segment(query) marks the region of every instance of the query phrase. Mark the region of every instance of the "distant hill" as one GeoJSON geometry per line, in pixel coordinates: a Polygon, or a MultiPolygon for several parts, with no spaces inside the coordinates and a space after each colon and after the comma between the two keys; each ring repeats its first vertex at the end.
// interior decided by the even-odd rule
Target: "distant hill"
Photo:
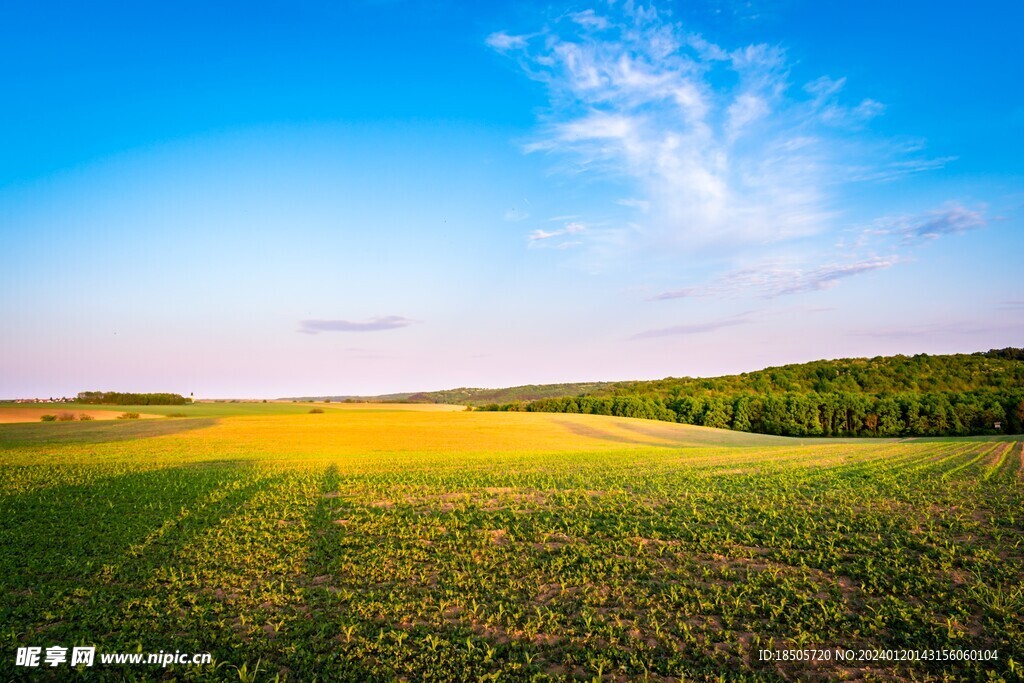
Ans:
{"type": "Polygon", "coordinates": [[[771,434],[792,435],[876,436],[1020,433],[1024,422],[1024,349],[1009,348],[971,354],[898,356],[825,360],[767,368],[753,372],[710,378],[669,377],[662,380],[529,385],[499,389],[469,388],[368,397],[319,397],[337,400],[399,401],[464,404],[488,410],[516,410],[604,414],[645,418],[771,434]]]}
{"type": "Polygon", "coordinates": [[[372,396],[345,395],[313,397],[294,397],[279,400],[314,401],[330,400],[336,402],[398,402],[421,403],[443,403],[461,405],[482,405],[490,403],[533,400],[599,391],[614,384],[607,382],[585,382],[579,383],[541,385],[527,385],[516,387],[496,389],[476,388],[460,388],[429,392],[400,393],[372,396]]]}
{"type": "Polygon", "coordinates": [[[424,392],[410,392],[371,396],[352,395],[292,397],[283,400],[315,400],[387,402],[443,403],[478,406],[493,403],[527,402],[545,398],[586,395],[595,397],[641,395],[668,398],[687,395],[720,395],[737,393],[826,392],[846,392],[872,394],[915,392],[937,392],[941,393],[1024,387],[1024,348],[1007,348],[970,354],[897,356],[824,360],[766,368],[753,372],[709,378],[671,377],[655,380],[527,385],[504,388],[462,388],[424,392]]]}
{"type": "MultiPolygon", "coordinates": [[[[384,403],[389,402],[410,402],[409,397],[414,395],[411,393],[398,393],[392,394],[368,396],[356,395],[335,395],[288,397],[280,398],[274,400],[281,401],[306,402],[380,402],[384,403]]],[[[425,401],[414,401],[417,402],[440,402],[438,401],[425,401]]]]}
{"type": "Polygon", "coordinates": [[[594,395],[620,395],[639,394],[666,398],[684,395],[709,395],[744,393],[813,392],[824,393],[845,392],[875,395],[909,392],[924,393],[943,393],[1024,387],[1024,352],[1020,349],[1004,349],[975,354],[898,356],[813,361],[808,363],[772,367],[752,372],[713,378],[668,378],[660,380],[613,383],[605,393],[594,395]]]}
{"type": "Polygon", "coordinates": [[[662,380],[614,383],[585,394],[488,404],[482,409],[602,414],[652,419],[769,434],[793,436],[957,436],[1024,432],[1024,351],[1010,348],[974,354],[900,356],[822,361],[769,368],[749,373],[713,378],[667,378],[662,380]]]}
{"type": "Polygon", "coordinates": [[[773,367],[747,373],[709,378],[670,377],[659,380],[528,385],[497,389],[465,388],[428,392],[405,393],[366,397],[348,396],[322,397],[317,399],[422,402],[476,405],[532,401],[544,398],[586,395],[595,397],[639,395],[666,398],[691,395],[730,395],[738,393],[829,392],[846,392],[876,395],[887,393],[941,393],[1024,387],[1024,349],[1008,348],[970,354],[897,356],[827,360],[773,367]]]}

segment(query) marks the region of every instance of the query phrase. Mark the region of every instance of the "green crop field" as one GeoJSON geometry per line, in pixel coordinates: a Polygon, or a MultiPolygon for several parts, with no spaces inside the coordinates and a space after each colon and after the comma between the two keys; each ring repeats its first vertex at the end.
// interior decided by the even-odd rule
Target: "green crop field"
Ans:
{"type": "Polygon", "coordinates": [[[571,414],[463,412],[434,406],[348,405],[270,404],[123,407],[110,409],[189,416],[161,419],[0,425],[0,677],[99,680],[477,681],[880,680],[1020,680],[1024,658],[1024,461],[1020,441],[797,440],[630,419],[571,414]],[[95,646],[98,652],[210,652],[209,665],[126,665],[15,667],[18,647],[95,646]]]}

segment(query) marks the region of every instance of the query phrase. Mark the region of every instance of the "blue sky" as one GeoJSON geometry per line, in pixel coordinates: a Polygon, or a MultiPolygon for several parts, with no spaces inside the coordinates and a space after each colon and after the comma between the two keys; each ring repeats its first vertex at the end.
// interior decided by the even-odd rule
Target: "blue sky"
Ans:
{"type": "Polygon", "coordinates": [[[1024,12],[1018,3],[835,3],[702,1],[641,4],[290,3],[270,4],[7,3],[0,12],[0,314],[0,397],[64,395],[87,389],[176,391],[210,397],[377,393],[454,387],[723,374],[821,358],[926,352],[965,352],[1024,343],[1024,296],[1019,255],[1024,252],[1024,59],[1014,45],[1024,12]]]}

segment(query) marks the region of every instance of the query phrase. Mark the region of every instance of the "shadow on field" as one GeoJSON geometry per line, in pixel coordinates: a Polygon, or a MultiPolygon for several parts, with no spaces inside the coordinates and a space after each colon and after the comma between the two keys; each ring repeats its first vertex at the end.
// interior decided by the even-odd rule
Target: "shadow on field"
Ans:
{"type": "Polygon", "coordinates": [[[332,465],[324,472],[316,505],[310,508],[307,518],[309,529],[309,550],[299,582],[303,589],[303,608],[307,618],[293,622],[287,632],[287,642],[282,644],[283,658],[282,664],[296,672],[331,671],[330,680],[360,682],[380,679],[346,648],[351,640],[343,642],[339,634],[349,622],[355,623],[332,585],[341,568],[338,560],[346,554],[345,528],[341,523],[347,515],[346,510],[353,505],[337,494],[341,480],[338,468],[332,465]]]}
{"type": "MultiPolygon", "coordinates": [[[[224,517],[240,509],[261,483],[248,466],[208,468],[171,468],[119,474],[0,497],[0,546],[8,551],[0,554],[0,620],[16,635],[16,646],[37,645],[42,642],[95,644],[101,651],[133,651],[139,642],[154,643],[164,648],[182,641],[160,621],[167,609],[157,607],[170,587],[154,583],[151,577],[183,554],[188,555],[199,538],[224,517]]],[[[58,476],[76,476],[73,472],[54,472],[58,476]]],[[[195,649],[200,643],[188,642],[195,649]]]]}
{"type": "Polygon", "coordinates": [[[638,445],[666,447],[672,444],[667,444],[663,441],[652,441],[620,435],[602,430],[590,425],[586,425],[571,421],[566,420],[564,421],[558,420],[557,423],[569,431],[578,436],[606,441],[638,445]]]}
{"type": "Polygon", "coordinates": [[[678,445],[695,446],[718,446],[725,447],[748,446],[793,445],[799,443],[795,438],[713,428],[649,420],[639,421],[619,423],[621,428],[640,434],[673,442],[678,445]]]}
{"type": "Polygon", "coordinates": [[[0,448],[13,448],[24,446],[97,443],[135,440],[170,435],[212,426],[216,422],[216,418],[165,418],[163,419],[35,423],[21,423],[0,425],[0,448]]]}

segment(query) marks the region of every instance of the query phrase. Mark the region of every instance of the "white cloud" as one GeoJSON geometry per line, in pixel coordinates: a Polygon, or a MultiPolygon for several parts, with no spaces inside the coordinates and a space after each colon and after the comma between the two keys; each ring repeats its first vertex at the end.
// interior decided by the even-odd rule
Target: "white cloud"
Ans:
{"type": "Polygon", "coordinates": [[[843,88],[846,82],[846,78],[833,79],[827,76],[822,76],[804,85],[804,90],[814,96],[816,104],[822,103],[832,96],[838,94],[843,88]]]}
{"type": "Polygon", "coordinates": [[[967,209],[957,204],[945,210],[931,213],[925,221],[911,224],[907,227],[907,234],[912,237],[926,239],[935,239],[943,235],[960,233],[985,227],[987,225],[987,221],[981,212],[967,209]]]}
{"type": "Polygon", "coordinates": [[[604,30],[610,28],[610,23],[603,17],[597,16],[592,8],[584,11],[575,13],[569,15],[572,20],[581,26],[589,29],[598,30],[604,30]]]}
{"type": "Polygon", "coordinates": [[[874,271],[886,269],[908,260],[908,256],[925,243],[946,236],[984,228],[989,221],[985,214],[985,207],[971,209],[952,201],[937,209],[914,214],[884,217],[854,232],[857,237],[849,242],[843,237],[833,247],[849,254],[849,258],[841,262],[828,262],[820,265],[763,263],[754,267],[735,269],[707,283],[660,292],[648,299],[665,300],[717,296],[731,297],[752,296],[767,298],[830,289],[843,280],[874,271]],[[889,256],[877,256],[881,252],[889,256]]]}
{"type": "Polygon", "coordinates": [[[728,108],[728,121],[726,125],[729,139],[734,140],[741,134],[744,128],[767,115],[770,111],[768,105],[762,97],[753,94],[747,93],[739,96],[728,108]]]}
{"type": "MultiPolygon", "coordinates": [[[[531,232],[528,239],[531,244],[560,237],[582,233],[586,230],[586,226],[579,222],[573,221],[565,224],[564,227],[558,230],[548,231],[541,229],[537,229],[531,232]]],[[[573,242],[564,242],[559,245],[560,248],[565,248],[579,244],[581,242],[575,241],[573,242]]]]}
{"type": "Polygon", "coordinates": [[[645,200],[633,198],[625,198],[617,201],[618,205],[634,208],[646,213],[650,208],[650,202],[645,200]]]}
{"type": "Polygon", "coordinates": [[[562,231],[545,231],[540,229],[536,229],[530,234],[528,239],[532,242],[554,238],[562,234],[562,231]]]}
{"type": "Polygon", "coordinates": [[[498,51],[505,51],[513,49],[525,47],[529,38],[525,36],[516,36],[510,35],[504,32],[496,32],[489,35],[485,41],[487,45],[498,51]]]}
{"type": "Polygon", "coordinates": [[[577,171],[598,173],[624,181],[637,208],[646,208],[643,237],[652,244],[688,247],[712,244],[744,247],[830,231],[834,213],[831,194],[843,183],[863,179],[882,179],[939,166],[946,161],[911,158],[911,153],[859,142],[857,131],[884,111],[884,104],[868,97],[847,105],[842,98],[847,79],[824,76],[798,89],[791,89],[786,51],[776,45],[754,44],[729,50],[662,18],[656,10],[627,3],[609,7],[603,16],[589,10],[564,16],[530,38],[493,34],[487,41],[497,50],[515,55],[525,74],[548,85],[550,106],[534,140],[524,148],[529,152],[542,152],[573,161],[577,171]]]}
{"type": "Polygon", "coordinates": [[[885,110],[885,104],[869,98],[865,98],[854,110],[855,116],[861,119],[866,120],[874,118],[883,114],[885,110]]]}

